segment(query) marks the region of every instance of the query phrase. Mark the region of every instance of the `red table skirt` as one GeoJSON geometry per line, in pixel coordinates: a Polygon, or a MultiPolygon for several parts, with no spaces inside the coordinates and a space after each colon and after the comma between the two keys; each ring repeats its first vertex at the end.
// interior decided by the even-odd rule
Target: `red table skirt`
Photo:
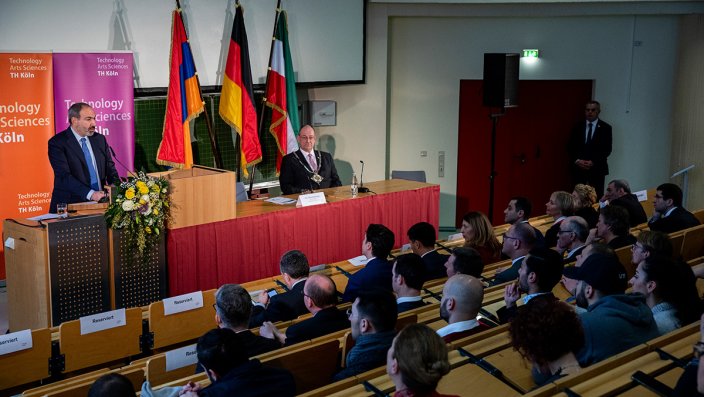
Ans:
{"type": "Polygon", "coordinates": [[[284,252],[293,249],[299,249],[306,255],[311,266],[337,262],[360,255],[365,230],[370,223],[382,223],[395,233],[395,248],[409,242],[406,233],[409,227],[418,222],[425,221],[438,227],[440,186],[429,186],[423,188],[369,196],[303,208],[295,208],[225,221],[171,230],[167,234],[167,254],[169,289],[169,296],[215,288],[225,283],[243,283],[279,274],[279,259],[284,252]]]}

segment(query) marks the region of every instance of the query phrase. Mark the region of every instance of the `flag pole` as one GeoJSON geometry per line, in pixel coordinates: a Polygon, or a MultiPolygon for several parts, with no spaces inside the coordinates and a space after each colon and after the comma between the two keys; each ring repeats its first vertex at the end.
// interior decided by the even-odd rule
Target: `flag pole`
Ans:
{"type": "MultiPolygon", "coordinates": [[[[214,158],[215,162],[216,168],[223,169],[223,164],[222,159],[218,150],[214,132],[208,109],[207,110],[204,105],[204,111],[203,113],[205,117],[210,144],[214,158]]],[[[203,101],[203,96],[198,73],[196,72],[195,76],[197,81],[197,85],[199,90],[199,95],[203,101]]],[[[181,9],[180,0],[176,0],[177,9],[181,9]]],[[[189,41],[189,47],[190,45],[190,39],[189,41]]]]}
{"type": "MultiPolygon", "coordinates": [[[[261,106],[260,119],[260,124],[258,130],[258,134],[261,134],[262,129],[263,125],[266,106],[268,87],[270,83],[269,78],[269,70],[271,67],[272,56],[274,48],[275,36],[279,18],[281,11],[281,0],[277,0],[276,15],[273,28],[272,39],[270,47],[270,52],[266,77],[265,88],[265,94],[262,100],[261,106]]],[[[253,187],[256,164],[252,167],[252,172],[250,172],[250,176],[248,193],[251,197],[253,187]]],[[[262,138],[260,135],[260,142],[262,138]]],[[[239,4],[239,0],[237,1],[239,4]]]]}

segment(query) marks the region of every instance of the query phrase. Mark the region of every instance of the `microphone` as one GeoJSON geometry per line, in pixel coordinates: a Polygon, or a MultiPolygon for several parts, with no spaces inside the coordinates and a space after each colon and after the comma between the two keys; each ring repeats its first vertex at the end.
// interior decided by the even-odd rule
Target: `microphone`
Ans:
{"type": "Polygon", "coordinates": [[[363,177],[364,171],[364,161],[360,160],[361,166],[360,182],[360,186],[358,188],[358,192],[361,193],[367,193],[370,191],[369,188],[364,187],[363,177]]]}
{"type": "MultiPolygon", "coordinates": [[[[122,163],[118,158],[114,150],[110,144],[106,140],[105,142],[107,147],[112,155],[112,158],[126,170],[128,174],[134,177],[137,175],[133,172],[122,163]]],[[[105,153],[103,153],[106,158],[108,156],[105,156],[105,153]]]]}

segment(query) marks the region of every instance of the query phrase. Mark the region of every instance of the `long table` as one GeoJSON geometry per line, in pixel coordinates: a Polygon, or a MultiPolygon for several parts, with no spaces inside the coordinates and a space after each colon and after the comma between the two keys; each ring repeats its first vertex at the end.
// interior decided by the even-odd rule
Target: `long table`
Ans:
{"type": "MultiPolygon", "coordinates": [[[[169,290],[171,296],[201,290],[216,288],[224,283],[243,283],[279,274],[279,259],[284,252],[297,248],[306,254],[311,266],[335,262],[360,255],[362,239],[369,223],[382,223],[395,233],[395,248],[407,242],[406,231],[416,222],[425,221],[438,227],[440,186],[405,180],[387,180],[365,184],[373,192],[360,194],[352,199],[349,186],[319,190],[325,193],[328,204],[299,208],[292,205],[282,206],[259,200],[238,203],[236,219],[170,230],[167,235],[167,251],[169,290]]],[[[296,199],[296,195],[286,196],[296,199]]]]}

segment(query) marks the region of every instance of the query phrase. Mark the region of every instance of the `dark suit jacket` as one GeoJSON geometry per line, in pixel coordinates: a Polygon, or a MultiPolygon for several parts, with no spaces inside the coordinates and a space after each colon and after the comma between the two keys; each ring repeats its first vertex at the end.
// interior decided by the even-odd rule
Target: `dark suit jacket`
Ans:
{"type": "Polygon", "coordinates": [[[577,159],[586,160],[592,160],[593,166],[588,172],[597,175],[607,175],[609,172],[607,160],[612,150],[612,127],[607,123],[599,119],[594,127],[593,137],[589,143],[585,144],[586,128],[586,122],[584,119],[574,127],[571,133],[568,145],[568,152],[571,159],[573,171],[585,172],[574,164],[577,159]]]}
{"type": "Polygon", "coordinates": [[[285,346],[308,340],[350,327],[350,323],[346,314],[334,307],[329,307],[318,312],[312,317],[308,319],[287,328],[286,333],[286,341],[285,346]]]}
{"type": "Polygon", "coordinates": [[[610,201],[609,205],[615,205],[620,206],[624,208],[628,211],[629,215],[629,221],[630,227],[635,227],[643,223],[647,222],[647,216],[643,208],[643,207],[634,194],[627,194],[614,200],[610,201]]]}
{"type": "Polygon", "coordinates": [[[353,302],[362,290],[374,289],[378,288],[386,290],[392,291],[392,264],[387,261],[376,258],[372,258],[364,268],[353,274],[349,278],[342,300],[346,302],[353,302]]]}
{"type": "Polygon", "coordinates": [[[558,232],[560,228],[562,221],[552,225],[546,232],[545,237],[545,248],[554,248],[557,244],[558,236],[558,232]]]}
{"type": "Polygon", "coordinates": [[[625,247],[630,246],[636,243],[636,237],[630,234],[623,236],[619,236],[615,238],[608,243],[608,246],[614,250],[625,247]]]}
{"type": "Polygon", "coordinates": [[[441,254],[436,251],[430,251],[422,257],[422,259],[425,265],[426,276],[425,279],[428,280],[439,279],[437,278],[447,277],[447,273],[446,271],[445,264],[449,257],[450,256],[441,254]]]}
{"type": "Polygon", "coordinates": [[[259,327],[265,321],[275,322],[295,319],[299,316],[308,312],[303,299],[303,289],[306,281],[300,281],[289,291],[271,297],[267,309],[257,305],[253,307],[252,314],[250,319],[249,328],[259,327]]]}
{"type": "Polygon", "coordinates": [[[237,333],[243,342],[248,357],[253,357],[280,348],[281,346],[277,340],[261,337],[263,336],[256,335],[249,330],[245,330],[237,333]]]}
{"type": "Polygon", "coordinates": [[[589,229],[595,228],[598,220],[599,214],[592,206],[588,207],[583,207],[576,210],[574,215],[581,217],[587,222],[589,229]]]}
{"type": "Polygon", "coordinates": [[[523,256],[522,259],[514,259],[511,266],[503,271],[496,275],[494,279],[491,283],[491,285],[496,285],[504,283],[510,281],[518,279],[518,272],[522,262],[523,262],[523,256]]]}
{"type": "MultiPolygon", "coordinates": [[[[57,203],[73,203],[89,201],[85,198],[91,189],[90,176],[81,146],[77,141],[69,128],[51,138],[48,143],[48,157],[54,172],[54,187],[49,212],[56,212],[57,203]]],[[[96,162],[99,181],[101,187],[106,184],[110,185],[120,180],[109,151],[105,136],[95,132],[92,136],[88,137],[96,162]]]]}
{"type": "Polygon", "coordinates": [[[314,190],[331,187],[342,186],[333,161],[332,156],[328,153],[320,151],[313,151],[318,162],[320,158],[319,170],[319,174],[323,179],[320,184],[314,182],[311,178],[313,174],[307,160],[299,149],[283,157],[279,179],[281,189],[283,194],[289,194],[300,193],[304,190],[314,190]]]}
{"type": "Polygon", "coordinates": [[[233,369],[222,377],[197,393],[200,396],[240,396],[244,397],[267,396],[294,396],[296,393],[296,385],[293,377],[290,372],[284,369],[271,367],[262,365],[259,360],[254,359],[233,369]]]}
{"type": "Polygon", "coordinates": [[[577,256],[581,254],[585,247],[586,246],[581,247],[575,251],[570,255],[563,259],[565,264],[569,263],[574,262],[577,260],[577,256]]]}
{"type": "Polygon", "coordinates": [[[426,305],[426,303],[422,300],[418,300],[420,301],[415,301],[398,303],[397,306],[397,313],[400,313],[418,308],[426,305]]]}
{"type": "Polygon", "coordinates": [[[692,227],[696,226],[700,224],[699,220],[691,213],[681,207],[676,207],[668,217],[663,217],[649,224],[650,229],[656,231],[660,231],[664,233],[670,233],[692,227]]]}

